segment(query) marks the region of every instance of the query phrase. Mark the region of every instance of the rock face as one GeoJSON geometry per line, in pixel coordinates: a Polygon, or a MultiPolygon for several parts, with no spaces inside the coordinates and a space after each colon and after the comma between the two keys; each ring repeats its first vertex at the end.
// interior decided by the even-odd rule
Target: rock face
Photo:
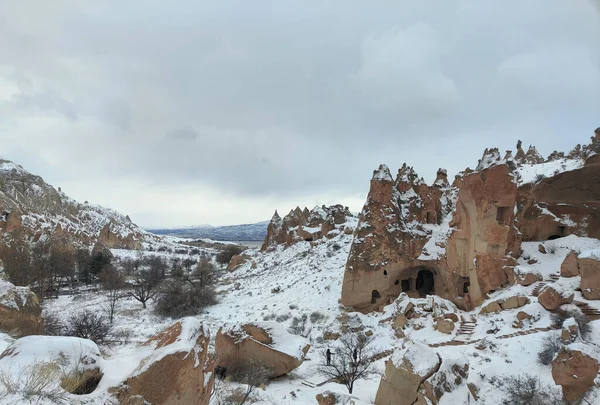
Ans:
{"type": "Polygon", "coordinates": [[[580,255],[579,262],[581,277],[581,288],[584,298],[591,300],[596,300],[600,299],[600,250],[594,250],[592,251],[584,252],[580,255]]]}
{"type": "Polygon", "coordinates": [[[562,277],[573,277],[578,276],[580,272],[579,269],[579,265],[577,253],[571,252],[565,259],[561,265],[561,268],[560,272],[562,277]]]}
{"type": "Polygon", "coordinates": [[[41,177],[32,174],[12,162],[0,158],[0,241],[5,233],[19,232],[31,239],[39,239],[43,234],[67,237],[78,243],[91,246],[98,242],[109,248],[140,249],[142,241],[158,240],[157,236],[148,233],[137,226],[127,217],[109,209],[87,203],[80,204],[45,182],[41,177]]]}
{"type": "Polygon", "coordinates": [[[594,384],[594,380],[598,374],[600,368],[598,360],[580,349],[579,345],[575,344],[562,349],[552,363],[552,376],[556,384],[562,386],[564,398],[571,403],[580,399],[594,384]]]}
{"type": "Polygon", "coordinates": [[[209,331],[205,329],[200,321],[194,318],[185,318],[148,341],[143,346],[149,349],[149,353],[140,363],[136,370],[115,390],[121,404],[129,404],[141,398],[148,403],[166,405],[184,405],[191,404],[208,405],[214,380],[214,365],[209,357],[208,349],[210,340],[209,331]]]}
{"type": "Polygon", "coordinates": [[[375,405],[409,405],[417,403],[426,403],[423,395],[420,391],[422,383],[438,371],[442,362],[438,355],[429,347],[419,343],[414,343],[406,352],[403,356],[399,356],[393,355],[391,360],[387,360],[385,373],[380,382],[375,401],[375,405]]]}
{"type": "Polygon", "coordinates": [[[516,180],[509,165],[501,159],[497,149],[486,150],[476,172],[466,172],[457,178],[451,187],[439,179],[429,188],[410,167],[403,165],[394,181],[386,167],[382,166],[374,173],[368,198],[361,214],[346,268],[342,293],[342,304],[365,312],[376,308],[403,292],[416,296],[435,294],[450,300],[462,308],[471,308],[484,300],[487,293],[509,283],[504,268],[513,262],[506,255],[511,252],[518,252],[520,243],[513,222],[517,188],[516,180]]]}
{"type": "Polygon", "coordinates": [[[276,210],[267,228],[267,236],[261,248],[264,251],[279,244],[289,245],[301,241],[307,241],[311,242],[324,237],[330,238],[340,232],[344,231],[346,227],[344,225],[352,215],[348,208],[341,205],[315,207],[310,212],[307,208],[301,209],[298,206],[282,219],[276,210]]]}
{"type": "Polygon", "coordinates": [[[253,324],[237,325],[226,330],[222,329],[217,333],[215,344],[218,365],[230,369],[238,366],[240,361],[252,360],[268,367],[271,371],[270,378],[274,378],[287,374],[301,365],[310,347],[307,340],[299,336],[290,334],[280,325],[274,322],[262,322],[253,324]]]}
{"type": "MultiPolygon", "coordinates": [[[[440,170],[434,184],[429,186],[405,163],[394,180],[385,164],[374,171],[367,200],[360,215],[346,266],[342,291],[342,304],[362,312],[377,310],[390,303],[402,292],[414,297],[434,294],[450,300],[463,309],[471,309],[485,301],[489,293],[511,284],[531,285],[542,278],[540,274],[518,265],[515,259],[521,255],[521,241],[543,241],[572,234],[600,238],[600,164],[587,162],[600,148],[600,140],[594,139],[591,144],[571,153],[568,158],[556,153],[546,162],[532,145],[526,153],[519,142],[515,157],[509,152],[503,159],[496,148],[486,150],[475,171],[468,169],[457,176],[450,187],[445,170],[440,170]]],[[[565,273],[574,273],[572,256],[565,264],[565,273]]]]}
{"type": "Polygon", "coordinates": [[[42,316],[42,309],[39,303],[38,297],[27,287],[17,287],[10,283],[0,280],[0,331],[4,332],[13,336],[17,337],[29,335],[43,334],[44,328],[42,316]]]}

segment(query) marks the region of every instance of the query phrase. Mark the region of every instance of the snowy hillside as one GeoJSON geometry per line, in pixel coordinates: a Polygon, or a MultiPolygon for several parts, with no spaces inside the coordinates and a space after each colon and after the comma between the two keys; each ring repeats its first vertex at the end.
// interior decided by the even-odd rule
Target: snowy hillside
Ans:
{"type": "MultiPolygon", "coordinates": [[[[257,265],[255,269],[249,261],[230,273],[224,274],[219,283],[219,303],[198,317],[215,333],[220,327],[250,322],[276,322],[309,338],[312,346],[303,365],[288,376],[271,382],[264,391],[257,391],[259,405],[315,405],[315,395],[330,390],[346,400],[353,398],[355,405],[373,404],[387,359],[401,359],[415,341],[445,359],[468,365],[468,377],[441,398],[438,405],[461,405],[466,404],[499,405],[505,397],[501,382],[507,377],[525,373],[536,376],[544,386],[554,387],[550,367],[539,364],[537,358],[546,336],[557,332],[551,329],[551,315],[537,301],[538,283],[525,287],[517,285],[495,293],[481,306],[470,312],[459,311],[449,302],[436,297],[409,298],[404,295],[382,312],[363,314],[349,312],[339,304],[345,264],[353,237],[342,233],[330,240],[324,239],[317,242],[300,242],[285,248],[281,246],[270,252],[245,251],[257,265]],[[372,333],[375,339],[376,351],[382,357],[374,364],[378,374],[364,381],[358,381],[353,396],[349,396],[343,386],[331,382],[319,385],[327,380],[318,373],[317,367],[322,351],[336,346],[336,340],[325,340],[352,329],[372,333]],[[526,296],[530,302],[523,307],[490,314],[479,314],[489,302],[516,295],[526,296]],[[400,339],[389,318],[406,305],[408,299],[421,317],[409,320],[400,339]],[[448,334],[435,330],[435,316],[448,311],[456,313],[460,320],[459,328],[448,334]],[[514,322],[522,311],[531,316],[520,329],[515,329],[514,322]],[[475,403],[466,383],[477,387],[479,400],[475,403]]],[[[172,319],[158,317],[152,313],[152,304],[145,310],[135,301],[127,299],[119,303],[115,328],[128,336],[129,343],[112,347],[107,361],[120,362],[134,361],[137,345],[171,324],[172,319]]],[[[546,283],[554,283],[562,262],[571,250],[585,252],[600,248],[600,240],[572,236],[543,243],[548,253],[540,253],[537,242],[523,243],[524,254],[518,262],[523,271],[541,274],[546,283]]],[[[106,299],[97,293],[88,296],[64,297],[46,303],[46,313],[65,318],[72,307],[101,310],[106,299]]],[[[591,341],[600,342],[600,322],[592,321],[591,341]]],[[[100,390],[89,396],[92,404],[109,399],[105,391],[100,390]]],[[[574,299],[600,310],[600,303],[584,300],[579,291],[574,299]]],[[[600,403],[600,394],[597,389],[588,397],[591,403],[600,403]]]]}
{"type": "Polygon", "coordinates": [[[259,223],[224,226],[215,226],[205,225],[192,227],[165,229],[150,229],[147,231],[160,235],[167,235],[195,239],[209,239],[219,241],[264,241],[267,231],[267,227],[270,221],[263,221],[259,223]]]}
{"type": "Polygon", "coordinates": [[[140,248],[145,243],[160,242],[160,238],[142,229],[132,222],[130,218],[111,209],[88,203],[80,203],[72,199],[60,190],[55,188],[48,184],[40,177],[30,173],[17,164],[0,158],[0,210],[3,214],[3,221],[11,221],[14,228],[23,228],[27,234],[34,235],[43,233],[52,234],[68,234],[81,244],[92,245],[101,238],[103,243],[111,247],[120,247],[132,249],[140,248]]]}

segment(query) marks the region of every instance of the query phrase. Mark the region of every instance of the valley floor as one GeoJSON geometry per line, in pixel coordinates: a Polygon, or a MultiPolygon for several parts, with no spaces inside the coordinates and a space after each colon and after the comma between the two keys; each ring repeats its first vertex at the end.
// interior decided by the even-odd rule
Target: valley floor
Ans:
{"type": "MultiPolygon", "coordinates": [[[[537,359],[544,337],[552,333],[550,313],[539,304],[535,295],[537,284],[526,287],[516,285],[496,293],[489,300],[495,300],[504,296],[525,295],[531,302],[522,308],[479,316],[480,308],[469,313],[460,311],[459,316],[463,321],[450,335],[435,331],[432,315],[410,320],[404,332],[406,338],[398,339],[388,319],[394,310],[394,303],[383,311],[365,315],[349,312],[339,303],[345,262],[352,242],[352,235],[341,234],[331,239],[314,243],[300,242],[288,248],[278,247],[274,252],[262,253],[255,249],[247,252],[257,264],[254,270],[249,263],[220,278],[218,288],[219,303],[197,317],[209,328],[213,337],[221,326],[268,320],[289,327],[300,324],[303,314],[307,319],[304,329],[295,327],[310,340],[312,346],[304,363],[290,374],[268,384],[265,390],[257,390],[257,405],[316,405],[315,395],[328,390],[337,393],[349,404],[365,405],[374,403],[381,377],[392,350],[400,353],[413,342],[420,342],[443,354],[444,358],[461,358],[469,364],[469,376],[441,398],[439,405],[479,404],[484,405],[500,405],[505,395],[501,386],[503,377],[525,373],[535,376],[544,384],[554,387],[550,367],[538,364],[537,359]],[[318,373],[317,366],[325,349],[335,347],[336,341],[324,340],[324,336],[342,332],[347,328],[372,332],[378,349],[382,356],[375,365],[378,374],[366,381],[358,381],[352,396],[348,396],[344,387],[334,383],[324,383],[326,379],[318,373]],[[524,311],[533,316],[521,329],[513,328],[518,311],[524,311]],[[467,382],[479,388],[477,402],[467,386],[467,382]]],[[[117,384],[138,359],[137,346],[176,321],[153,314],[153,303],[146,309],[129,297],[119,301],[113,328],[120,340],[103,349],[114,374],[108,376],[95,393],[77,398],[83,403],[106,403],[109,399],[106,389],[117,384]]],[[[600,247],[599,240],[571,236],[543,243],[548,253],[540,254],[537,242],[523,243],[524,254],[519,263],[529,271],[541,273],[546,282],[554,282],[563,260],[571,250],[581,251],[600,247]]],[[[107,302],[102,293],[86,293],[75,296],[64,296],[45,302],[45,314],[65,319],[78,310],[105,311],[107,302]]],[[[593,321],[591,342],[600,342],[600,321],[593,321]]],[[[412,300],[418,308],[432,306],[432,298],[412,300]]],[[[574,301],[585,302],[600,311],[600,302],[586,302],[577,291],[574,301]]],[[[596,387],[588,402],[600,404],[600,391],[596,387]]],[[[9,345],[11,340],[5,336],[0,339],[0,350],[9,345]]]]}

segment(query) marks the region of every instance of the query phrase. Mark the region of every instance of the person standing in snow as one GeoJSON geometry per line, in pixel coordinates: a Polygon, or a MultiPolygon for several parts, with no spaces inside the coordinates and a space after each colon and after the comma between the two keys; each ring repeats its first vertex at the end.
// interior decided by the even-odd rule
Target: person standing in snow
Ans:
{"type": "Polygon", "coordinates": [[[330,366],[331,360],[331,352],[329,348],[328,348],[326,352],[326,358],[327,366],[330,366]]]}
{"type": "Polygon", "coordinates": [[[357,360],[357,355],[358,355],[356,347],[353,352],[353,357],[355,364],[357,360]]]}

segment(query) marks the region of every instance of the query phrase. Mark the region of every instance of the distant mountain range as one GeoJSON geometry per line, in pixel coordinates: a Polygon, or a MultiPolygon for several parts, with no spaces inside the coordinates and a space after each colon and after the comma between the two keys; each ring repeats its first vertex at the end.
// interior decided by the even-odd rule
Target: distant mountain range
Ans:
{"type": "Polygon", "coordinates": [[[185,238],[200,239],[210,239],[220,241],[263,241],[266,236],[269,221],[264,221],[252,224],[247,224],[223,226],[218,226],[202,225],[190,227],[159,229],[148,229],[149,232],[160,235],[167,235],[185,238]]]}

